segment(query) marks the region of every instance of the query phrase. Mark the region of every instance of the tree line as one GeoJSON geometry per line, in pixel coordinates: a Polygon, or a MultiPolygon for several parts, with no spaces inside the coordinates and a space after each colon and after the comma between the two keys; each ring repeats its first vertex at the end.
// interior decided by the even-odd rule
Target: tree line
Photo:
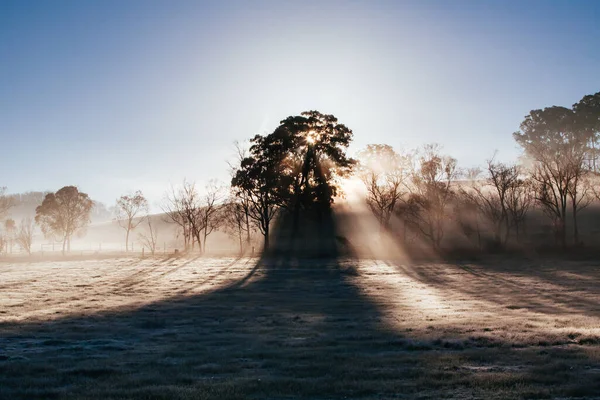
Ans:
{"type": "Polygon", "coordinates": [[[388,229],[390,220],[394,216],[401,220],[403,227],[417,233],[435,249],[439,249],[449,222],[454,222],[468,238],[474,241],[478,247],[505,248],[511,239],[516,243],[522,239],[530,211],[539,210],[548,218],[553,232],[555,243],[563,248],[568,246],[567,229],[570,223],[573,236],[570,244],[581,246],[578,218],[581,211],[600,198],[598,183],[597,144],[600,127],[600,93],[585,96],[570,108],[557,106],[533,110],[526,116],[513,136],[516,142],[523,149],[523,158],[512,163],[497,162],[495,153],[483,168],[460,170],[455,159],[443,153],[441,147],[429,144],[414,152],[396,152],[390,145],[370,145],[360,153],[358,173],[367,189],[366,202],[379,221],[382,229],[388,229]]]}
{"type": "Polygon", "coordinates": [[[332,116],[311,111],[283,120],[271,134],[252,137],[248,154],[242,158],[234,172],[231,184],[235,191],[237,201],[245,206],[246,213],[264,236],[265,249],[269,247],[270,222],[278,215],[285,213],[293,216],[295,231],[300,210],[315,210],[317,216],[329,209],[339,189],[340,179],[352,175],[360,177],[366,190],[366,204],[379,222],[382,231],[389,231],[392,218],[401,221],[403,241],[410,233],[427,242],[434,250],[440,250],[449,224],[454,223],[466,237],[480,248],[505,248],[510,241],[520,242],[526,232],[528,217],[532,211],[540,211],[548,218],[556,244],[564,248],[568,246],[567,227],[570,223],[573,234],[571,244],[581,246],[578,219],[580,212],[600,197],[597,182],[599,165],[597,143],[600,132],[600,93],[585,96],[571,107],[554,106],[530,111],[512,137],[523,150],[523,158],[512,163],[497,162],[495,153],[482,168],[460,169],[456,159],[444,153],[442,147],[433,143],[411,151],[397,151],[387,144],[371,144],[358,153],[357,160],[347,157],[346,150],[352,139],[352,131],[332,116]]]}
{"type": "MultiPolygon", "coordinates": [[[[284,119],[273,132],[252,137],[247,147],[237,145],[237,159],[230,165],[231,181],[227,186],[211,180],[201,191],[192,181],[166,191],[161,207],[164,221],[175,225],[185,251],[206,252],[207,239],[212,233],[220,230],[229,234],[238,244],[240,253],[248,250],[253,236],[258,232],[263,238],[264,250],[269,248],[273,220],[286,215],[292,222],[292,236],[299,230],[301,214],[320,219],[327,215],[340,192],[342,179],[358,177],[364,186],[366,204],[379,223],[381,231],[396,233],[404,243],[417,236],[436,250],[441,250],[449,223],[454,223],[466,238],[481,248],[504,248],[512,241],[519,242],[526,233],[528,217],[533,210],[541,211],[550,221],[556,245],[581,244],[578,220],[580,212],[600,197],[598,186],[597,142],[600,131],[600,93],[585,96],[571,107],[555,106],[534,110],[527,114],[513,138],[523,151],[523,157],[511,163],[497,162],[495,153],[482,168],[461,169],[456,159],[445,153],[440,145],[429,144],[415,150],[397,150],[386,144],[369,144],[353,158],[346,154],[354,133],[333,115],[310,111],[284,119]],[[570,242],[567,237],[568,226],[574,235],[570,242]]],[[[15,221],[6,220],[0,248],[6,248],[8,236],[30,252],[34,224],[38,225],[45,236],[62,241],[64,253],[69,251],[72,235],[85,233],[95,203],[74,186],[66,186],[54,193],[45,193],[42,202],[37,206],[35,220],[25,218],[17,228],[15,221]]],[[[125,250],[129,251],[130,235],[141,223],[146,225],[145,232],[137,237],[152,254],[157,249],[157,224],[149,217],[148,202],[140,190],[120,197],[113,208],[118,223],[124,230],[125,250]]],[[[0,193],[0,217],[12,206],[10,197],[0,193]]]]}

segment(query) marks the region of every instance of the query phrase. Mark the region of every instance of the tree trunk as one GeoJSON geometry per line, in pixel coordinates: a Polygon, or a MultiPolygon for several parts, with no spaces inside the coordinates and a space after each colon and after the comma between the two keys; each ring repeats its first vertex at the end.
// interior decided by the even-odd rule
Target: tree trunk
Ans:
{"type": "Polygon", "coordinates": [[[198,243],[198,246],[200,254],[202,254],[202,248],[200,236],[200,232],[197,232],[195,235],[197,243],[198,243]]]}
{"type": "Polygon", "coordinates": [[[264,248],[263,246],[264,252],[267,252],[269,249],[269,244],[270,246],[269,239],[269,224],[267,223],[264,230],[264,248]]]}
{"type": "Polygon", "coordinates": [[[62,250],[62,254],[65,255],[65,251],[66,245],[67,237],[68,236],[64,235],[63,240],[62,250]]]}
{"type": "Polygon", "coordinates": [[[189,248],[190,233],[188,229],[184,223],[183,228],[184,246],[184,251],[187,252],[189,248]]]}
{"type": "Polygon", "coordinates": [[[249,215],[247,211],[245,211],[245,216],[246,234],[246,242],[247,246],[249,246],[251,241],[250,232],[250,226],[249,215]]]}
{"type": "Polygon", "coordinates": [[[482,243],[481,232],[479,222],[479,217],[476,215],[475,217],[476,227],[478,242],[478,250],[482,250],[482,243]]]}
{"type": "Polygon", "coordinates": [[[574,244],[576,247],[579,243],[579,236],[577,218],[577,203],[573,197],[572,200],[572,204],[573,220],[574,238],[574,244]]]}
{"type": "Polygon", "coordinates": [[[129,246],[129,240],[130,230],[129,227],[126,231],[126,253],[128,253],[129,249],[128,244],[129,246]]]}
{"type": "Polygon", "coordinates": [[[566,231],[567,209],[567,207],[568,201],[566,196],[565,195],[563,202],[562,208],[561,210],[562,214],[561,219],[561,243],[564,250],[567,246],[566,231]]]}
{"type": "Polygon", "coordinates": [[[564,217],[559,219],[558,224],[559,224],[558,228],[558,232],[560,244],[563,249],[566,249],[566,226],[564,217]]]}
{"type": "Polygon", "coordinates": [[[506,212],[504,218],[505,229],[503,245],[504,248],[508,242],[510,231],[510,226],[509,222],[508,215],[506,212]]]}

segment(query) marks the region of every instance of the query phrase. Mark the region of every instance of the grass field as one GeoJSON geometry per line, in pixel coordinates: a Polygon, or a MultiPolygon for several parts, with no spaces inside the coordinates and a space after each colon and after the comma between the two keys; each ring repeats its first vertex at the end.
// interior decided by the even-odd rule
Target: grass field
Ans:
{"type": "Polygon", "coordinates": [[[557,399],[600,398],[600,267],[598,263],[489,260],[479,264],[443,263],[412,264],[350,259],[298,261],[287,259],[260,260],[251,258],[233,259],[176,258],[150,259],[112,259],[0,264],[0,399],[70,398],[85,399],[198,399],[379,398],[557,399]]]}

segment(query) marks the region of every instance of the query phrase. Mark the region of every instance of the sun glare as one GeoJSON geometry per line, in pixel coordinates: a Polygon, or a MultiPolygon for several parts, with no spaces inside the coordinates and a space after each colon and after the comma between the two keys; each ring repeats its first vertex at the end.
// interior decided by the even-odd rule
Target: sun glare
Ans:
{"type": "Polygon", "coordinates": [[[306,139],[307,143],[311,144],[311,145],[315,143],[317,139],[317,132],[313,131],[308,131],[306,139]]]}

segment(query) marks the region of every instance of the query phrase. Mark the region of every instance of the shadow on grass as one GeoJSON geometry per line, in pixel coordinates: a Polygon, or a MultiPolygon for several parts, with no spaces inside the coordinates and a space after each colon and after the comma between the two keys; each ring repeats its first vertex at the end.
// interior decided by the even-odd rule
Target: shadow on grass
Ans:
{"type": "Polygon", "coordinates": [[[489,398],[547,397],[551,393],[591,395],[600,391],[580,370],[598,360],[581,349],[565,349],[567,356],[561,358],[563,364],[549,363],[555,350],[511,349],[509,343],[491,346],[423,339],[411,334],[396,331],[386,321],[386,312],[379,304],[363,294],[356,284],[361,274],[358,260],[334,254],[331,258],[304,259],[280,252],[260,260],[240,282],[202,295],[189,296],[183,295],[141,307],[89,316],[72,316],[44,323],[4,323],[0,325],[0,398],[158,399],[321,398],[426,398],[478,396],[489,398]],[[547,381],[547,364],[560,373],[560,378],[553,383],[547,381]],[[565,369],[563,365],[576,365],[576,369],[565,369]],[[563,359],[579,360],[571,364],[563,359]]]}
{"type": "Polygon", "coordinates": [[[592,317],[600,317],[600,304],[597,300],[600,296],[600,269],[594,264],[587,262],[558,262],[550,261],[542,262],[523,259],[497,257],[482,262],[474,263],[447,263],[404,265],[397,266],[399,271],[422,283],[436,288],[481,298],[486,301],[509,307],[529,309],[534,312],[557,315],[570,315],[576,313],[592,317]]]}

